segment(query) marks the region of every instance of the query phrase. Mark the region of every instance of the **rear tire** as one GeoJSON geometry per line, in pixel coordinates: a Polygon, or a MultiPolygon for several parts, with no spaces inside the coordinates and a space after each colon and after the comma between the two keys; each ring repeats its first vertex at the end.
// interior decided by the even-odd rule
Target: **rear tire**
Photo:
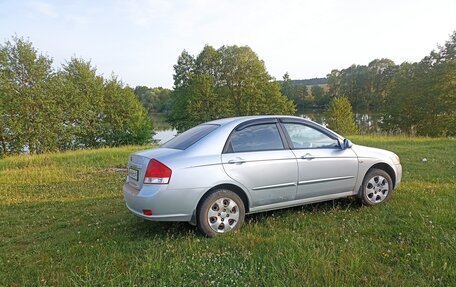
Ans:
{"type": "Polygon", "coordinates": [[[197,210],[197,226],[206,236],[211,237],[218,235],[225,234],[239,229],[243,224],[245,216],[245,208],[242,199],[235,193],[229,190],[221,189],[213,192],[203,198],[203,199],[197,210]]]}
{"type": "Polygon", "coordinates": [[[361,187],[359,196],[361,200],[362,204],[370,206],[376,205],[384,202],[388,200],[392,194],[393,188],[393,184],[391,178],[389,174],[383,170],[374,168],[369,171],[366,175],[364,179],[361,187]]]}

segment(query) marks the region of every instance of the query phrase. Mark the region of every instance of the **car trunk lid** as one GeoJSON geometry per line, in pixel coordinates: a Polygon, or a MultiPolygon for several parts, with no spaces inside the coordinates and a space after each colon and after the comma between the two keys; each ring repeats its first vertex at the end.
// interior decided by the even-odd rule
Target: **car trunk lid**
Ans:
{"type": "Polygon", "coordinates": [[[128,163],[128,171],[127,182],[132,186],[138,190],[142,188],[146,171],[148,164],[151,159],[156,159],[160,161],[160,158],[176,153],[182,152],[181,150],[165,148],[156,148],[137,152],[130,155],[128,163]]]}

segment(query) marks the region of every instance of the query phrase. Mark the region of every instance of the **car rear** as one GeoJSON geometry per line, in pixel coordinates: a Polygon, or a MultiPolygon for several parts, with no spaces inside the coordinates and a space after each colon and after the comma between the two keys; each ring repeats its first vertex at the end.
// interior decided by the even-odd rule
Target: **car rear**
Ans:
{"type": "Polygon", "coordinates": [[[153,152],[145,151],[132,154],[129,159],[128,166],[128,174],[123,189],[124,196],[127,207],[135,214],[141,217],[149,219],[153,218],[158,220],[163,217],[164,219],[169,213],[169,207],[160,198],[164,196],[167,189],[172,176],[172,170],[159,159],[170,158],[170,155],[177,154],[181,151],[170,149],[159,149],[153,149],[153,152]]]}
{"type": "Polygon", "coordinates": [[[182,174],[186,167],[182,165],[186,157],[189,157],[187,149],[199,140],[217,128],[219,125],[200,125],[176,137],[167,143],[158,148],[146,150],[134,153],[129,157],[128,166],[128,174],[123,189],[124,196],[126,205],[130,211],[136,215],[149,220],[180,221],[191,221],[192,214],[195,207],[194,200],[190,200],[191,194],[188,189],[173,184],[173,180],[174,176],[179,176],[179,170],[182,174]]]}

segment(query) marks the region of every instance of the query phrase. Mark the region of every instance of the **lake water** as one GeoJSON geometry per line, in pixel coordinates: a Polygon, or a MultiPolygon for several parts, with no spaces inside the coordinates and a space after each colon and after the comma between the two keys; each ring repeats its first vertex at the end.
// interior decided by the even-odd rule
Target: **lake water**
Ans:
{"type": "Polygon", "coordinates": [[[162,144],[173,138],[176,134],[177,136],[177,130],[170,127],[169,129],[159,131],[155,131],[155,133],[153,136],[153,141],[159,144],[162,144]]]}
{"type": "MultiPolygon", "coordinates": [[[[379,133],[380,129],[379,125],[381,122],[381,114],[355,114],[356,122],[360,130],[361,134],[366,134],[379,133]]],[[[153,136],[153,141],[159,144],[162,144],[174,137],[178,132],[169,125],[164,123],[164,115],[161,120],[160,128],[156,130],[153,136]]],[[[316,110],[309,111],[305,111],[297,115],[306,118],[326,126],[324,111],[316,110]]]]}

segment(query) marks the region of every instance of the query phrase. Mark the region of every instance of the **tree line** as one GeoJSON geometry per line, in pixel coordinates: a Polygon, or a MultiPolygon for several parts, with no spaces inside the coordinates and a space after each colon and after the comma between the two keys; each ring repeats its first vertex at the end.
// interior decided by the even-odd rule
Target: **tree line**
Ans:
{"type": "Polygon", "coordinates": [[[14,37],[0,46],[0,155],[15,154],[23,152],[39,153],[62,150],[131,144],[142,144],[150,141],[152,125],[145,109],[135,96],[133,89],[126,86],[114,75],[108,78],[98,74],[95,67],[88,61],[78,58],[72,58],[58,69],[53,68],[53,62],[51,58],[38,52],[29,41],[22,38],[14,37]]]}
{"type": "MultiPolygon", "coordinates": [[[[331,71],[326,78],[318,78],[306,80],[292,80],[287,72],[281,81],[274,80],[267,72],[264,64],[249,47],[223,46],[217,49],[207,45],[196,57],[183,50],[174,68],[174,89],[137,87],[134,92],[151,113],[162,112],[166,114],[170,123],[179,130],[184,130],[199,123],[222,117],[256,114],[292,114],[298,111],[304,114],[306,110],[321,109],[337,112],[331,104],[333,100],[343,107],[348,107],[340,98],[346,98],[356,114],[376,113],[381,115],[380,126],[383,132],[433,136],[453,136],[456,132],[456,106],[455,61],[456,31],[446,43],[417,63],[405,63],[398,65],[386,58],[372,60],[368,65],[353,65],[344,69],[331,71]]],[[[335,126],[334,115],[325,113],[328,123],[332,121],[331,126],[335,126]]],[[[351,132],[360,131],[349,124],[347,130],[351,132]]],[[[350,113],[343,111],[335,117],[341,122],[341,115],[350,113]]]]}
{"type": "Polygon", "coordinates": [[[367,65],[354,65],[342,70],[332,70],[327,76],[327,85],[312,85],[310,90],[306,85],[298,84],[285,74],[281,83],[281,92],[295,103],[299,111],[310,108],[326,108],[333,98],[346,97],[356,113],[366,114],[371,112],[382,113],[382,119],[381,126],[384,132],[401,133],[413,135],[440,136],[455,136],[456,130],[456,32],[453,33],[448,41],[418,62],[414,63],[405,62],[399,65],[386,58],[373,60],[367,65]]]}
{"type": "MultiPolygon", "coordinates": [[[[202,122],[225,117],[264,114],[293,114],[305,108],[330,108],[327,116],[330,126],[335,126],[346,117],[352,118],[351,107],[358,113],[378,112],[383,114],[382,125],[383,131],[432,136],[455,136],[456,129],[456,31],[448,41],[419,62],[396,64],[390,59],[377,59],[366,65],[353,65],[343,70],[333,70],[327,75],[326,80],[320,78],[309,81],[293,81],[287,73],[279,82],[269,75],[263,62],[249,46],[223,46],[217,49],[207,44],[196,57],[183,50],[174,66],[174,85],[172,90],[139,86],[134,89],[124,85],[115,75],[105,79],[90,62],[79,58],[72,58],[56,70],[51,58],[38,52],[29,41],[16,37],[0,46],[0,155],[20,153],[26,151],[31,153],[128,144],[142,144],[150,141],[152,130],[150,115],[157,113],[166,113],[169,122],[179,130],[184,130],[202,122]]],[[[356,132],[356,128],[349,121],[344,128],[348,133],[356,132]]]]}
{"type": "Polygon", "coordinates": [[[312,109],[319,109],[326,108],[329,104],[331,98],[329,94],[325,89],[327,80],[325,79],[324,81],[320,79],[318,81],[306,80],[292,80],[289,74],[285,73],[283,80],[278,82],[281,87],[281,93],[291,100],[292,100],[295,105],[297,110],[301,113],[305,110],[312,109]]]}

